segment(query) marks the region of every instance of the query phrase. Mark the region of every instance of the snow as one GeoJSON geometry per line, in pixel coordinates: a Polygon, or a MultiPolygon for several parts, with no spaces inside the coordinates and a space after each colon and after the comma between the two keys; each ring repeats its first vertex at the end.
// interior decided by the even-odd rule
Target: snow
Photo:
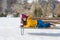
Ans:
{"type": "Polygon", "coordinates": [[[59,1],[60,1],[60,0],[57,0],[59,1]]]}
{"type": "Polygon", "coordinates": [[[34,1],[32,0],[28,0],[28,3],[32,3],[34,1]]]}
{"type": "Polygon", "coordinates": [[[7,18],[2,17],[1,19],[0,17],[0,40],[60,40],[60,29],[24,29],[24,35],[21,35],[20,20],[20,18],[12,18],[8,17],[10,18],[6,17],[7,18]]]}

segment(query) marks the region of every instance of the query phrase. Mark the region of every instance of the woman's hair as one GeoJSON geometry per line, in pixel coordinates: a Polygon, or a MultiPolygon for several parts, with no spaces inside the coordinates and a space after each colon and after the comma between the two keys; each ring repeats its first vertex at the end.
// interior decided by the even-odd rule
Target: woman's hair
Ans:
{"type": "Polygon", "coordinates": [[[32,19],[32,14],[29,14],[28,17],[28,19],[32,19]]]}

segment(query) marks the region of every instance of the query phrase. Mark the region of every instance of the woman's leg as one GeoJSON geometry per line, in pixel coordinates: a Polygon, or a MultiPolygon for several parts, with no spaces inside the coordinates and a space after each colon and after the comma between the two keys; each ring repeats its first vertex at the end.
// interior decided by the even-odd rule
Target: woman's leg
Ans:
{"type": "Polygon", "coordinates": [[[49,23],[45,24],[43,24],[43,28],[46,28],[50,27],[51,24],[49,23]]]}
{"type": "Polygon", "coordinates": [[[43,28],[42,24],[45,23],[43,21],[39,20],[37,20],[37,28],[43,28]]]}
{"type": "Polygon", "coordinates": [[[37,22],[37,27],[40,28],[46,28],[50,27],[51,24],[49,23],[46,24],[45,22],[41,20],[37,20],[38,24],[37,22]]]}

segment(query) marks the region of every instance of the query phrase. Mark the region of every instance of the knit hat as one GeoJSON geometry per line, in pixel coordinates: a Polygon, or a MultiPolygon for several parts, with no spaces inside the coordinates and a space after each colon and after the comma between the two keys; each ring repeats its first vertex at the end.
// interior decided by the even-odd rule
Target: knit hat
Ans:
{"type": "Polygon", "coordinates": [[[24,14],[22,14],[22,19],[26,18],[28,17],[24,14]]]}

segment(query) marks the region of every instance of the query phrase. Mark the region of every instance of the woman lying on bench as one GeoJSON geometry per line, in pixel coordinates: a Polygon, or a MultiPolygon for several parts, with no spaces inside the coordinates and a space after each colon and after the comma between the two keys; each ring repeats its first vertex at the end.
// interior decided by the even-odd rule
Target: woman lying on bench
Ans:
{"type": "Polygon", "coordinates": [[[24,14],[22,14],[22,20],[24,29],[25,28],[48,28],[55,23],[49,23],[51,22],[46,23],[43,21],[39,19],[40,20],[34,19],[33,20],[33,16],[31,14],[27,16],[24,14]]]}

